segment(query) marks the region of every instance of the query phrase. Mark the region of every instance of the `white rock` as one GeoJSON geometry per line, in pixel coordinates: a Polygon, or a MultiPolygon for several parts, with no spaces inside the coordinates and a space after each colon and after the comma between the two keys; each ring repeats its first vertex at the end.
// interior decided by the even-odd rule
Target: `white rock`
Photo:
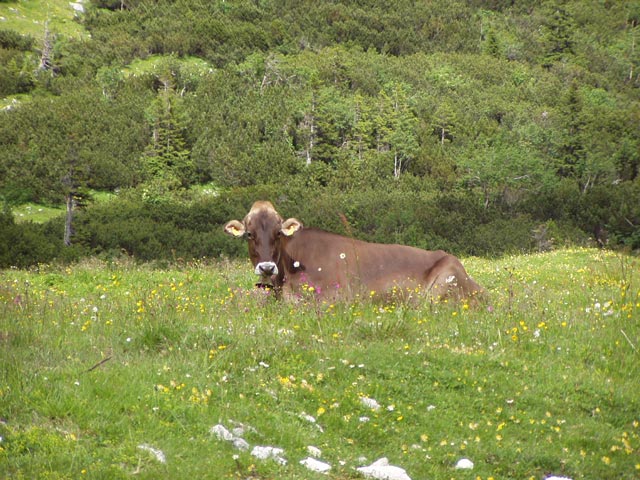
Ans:
{"type": "Polygon", "coordinates": [[[361,472],[365,477],[380,480],[411,480],[404,469],[396,466],[389,465],[388,459],[383,457],[370,465],[369,466],[357,468],[357,471],[361,472]]]}
{"type": "Polygon", "coordinates": [[[470,460],[466,458],[461,458],[457,463],[455,467],[457,469],[473,469],[474,465],[474,463],[470,460]]]}
{"type": "Polygon", "coordinates": [[[312,446],[307,446],[307,451],[312,457],[319,458],[322,456],[322,452],[321,451],[318,447],[312,446]]]}
{"type": "Polygon", "coordinates": [[[367,397],[363,397],[360,399],[362,404],[366,407],[371,409],[375,411],[379,410],[381,407],[379,403],[374,399],[367,397]]]}
{"type": "Polygon", "coordinates": [[[304,466],[308,469],[317,472],[327,474],[330,469],[331,469],[331,465],[328,464],[311,457],[308,457],[300,461],[300,464],[304,466]]]}
{"type": "Polygon", "coordinates": [[[70,2],[69,4],[73,10],[80,13],[84,13],[84,6],[79,2],[70,2]]]}
{"type": "Polygon", "coordinates": [[[263,460],[272,459],[281,465],[287,465],[287,460],[282,457],[284,450],[280,448],[276,447],[268,446],[256,446],[251,450],[251,455],[259,459],[263,460]]]}
{"type": "Polygon", "coordinates": [[[322,426],[318,424],[316,418],[304,412],[302,412],[299,416],[299,418],[308,422],[314,425],[320,432],[324,432],[324,430],[322,426]]]}
{"type": "Polygon", "coordinates": [[[232,440],[234,447],[240,450],[244,451],[249,450],[250,446],[248,442],[242,438],[238,437],[237,437],[232,440]]]}
{"type": "Polygon", "coordinates": [[[154,456],[157,461],[161,463],[166,464],[166,457],[164,453],[159,449],[153,447],[147,444],[142,444],[137,446],[138,449],[149,452],[154,456]]]}
{"type": "MultiPolygon", "coordinates": [[[[210,433],[215,435],[220,440],[232,442],[235,448],[242,450],[248,450],[250,446],[247,441],[231,432],[227,428],[220,424],[214,426],[210,429],[210,433]]],[[[234,432],[239,432],[244,430],[234,429],[234,432]]]]}
{"type": "Polygon", "coordinates": [[[316,418],[304,412],[302,412],[299,417],[300,418],[311,423],[316,423],[316,418]]]}
{"type": "Polygon", "coordinates": [[[214,426],[210,429],[210,433],[216,435],[218,439],[228,441],[233,441],[234,437],[234,435],[222,425],[220,424],[214,426]]]}

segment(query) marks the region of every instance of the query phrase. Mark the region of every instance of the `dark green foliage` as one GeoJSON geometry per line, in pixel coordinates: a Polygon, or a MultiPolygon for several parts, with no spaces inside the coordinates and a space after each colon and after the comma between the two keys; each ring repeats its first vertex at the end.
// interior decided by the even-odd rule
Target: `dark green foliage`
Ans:
{"type": "Polygon", "coordinates": [[[33,48],[34,40],[32,37],[22,35],[17,32],[10,30],[0,29],[0,48],[5,49],[12,49],[22,51],[28,51],[33,48]]]}
{"type": "MultiPolygon", "coordinates": [[[[569,241],[638,248],[638,173],[640,169],[640,73],[640,9],[628,2],[547,1],[540,4],[502,1],[447,2],[315,1],[219,1],[93,0],[81,20],[91,36],[81,40],[52,35],[53,69],[35,74],[41,48],[33,39],[8,30],[0,30],[0,96],[23,94],[0,112],[0,197],[10,204],[28,201],[57,203],[87,189],[114,191],[133,189],[108,206],[91,205],[78,217],[73,246],[106,255],[128,253],[141,260],[238,254],[245,250],[222,235],[219,227],[230,218],[241,218],[255,199],[271,199],[284,215],[297,215],[306,224],[373,241],[406,243],[430,249],[443,248],[457,253],[497,255],[514,250],[544,249],[569,241]],[[206,182],[221,195],[200,201],[188,190],[206,182]]],[[[70,249],[52,256],[80,254],[70,249]]]]}
{"type": "Polygon", "coordinates": [[[76,242],[99,255],[113,256],[128,255],[140,261],[186,259],[208,257],[217,257],[222,254],[238,255],[240,245],[234,244],[227,238],[222,230],[221,225],[230,219],[232,214],[227,207],[229,203],[216,200],[199,202],[189,205],[169,202],[155,203],[142,202],[137,199],[125,198],[95,206],[80,213],[76,226],[77,237],[76,242]]]}
{"type": "Polygon", "coordinates": [[[62,225],[58,224],[59,229],[50,226],[30,223],[15,224],[11,212],[5,211],[0,213],[0,268],[16,267],[23,268],[36,264],[49,262],[60,255],[62,244],[62,225]]]}
{"type": "Polygon", "coordinates": [[[0,98],[15,94],[25,93],[30,91],[35,85],[35,65],[33,61],[25,52],[29,52],[33,47],[33,38],[27,36],[23,36],[13,31],[7,30],[0,30],[0,98]]]}

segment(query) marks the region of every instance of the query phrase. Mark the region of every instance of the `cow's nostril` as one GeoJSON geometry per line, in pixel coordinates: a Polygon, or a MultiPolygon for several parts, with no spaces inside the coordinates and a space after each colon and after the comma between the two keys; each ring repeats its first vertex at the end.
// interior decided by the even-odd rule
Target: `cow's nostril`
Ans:
{"type": "Polygon", "coordinates": [[[273,262],[260,262],[256,267],[256,274],[266,276],[270,276],[278,273],[277,265],[273,262]]]}

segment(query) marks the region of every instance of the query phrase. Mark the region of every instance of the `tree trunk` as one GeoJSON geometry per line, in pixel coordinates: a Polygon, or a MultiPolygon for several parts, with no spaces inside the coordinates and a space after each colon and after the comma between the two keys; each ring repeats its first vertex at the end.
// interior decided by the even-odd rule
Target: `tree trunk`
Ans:
{"type": "Polygon", "coordinates": [[[311,112],[307,117],[307,121],[309,126],[309,136],[308,147],[306,151],[306,165],[309,166],[312,161],[312,151],[314,147],[316,133],[315,118],[315,106],[316,108],[315,99],[315,95],[312,97],[311,112]]]}
{"type": "Polygon", "coordinates": [[[74,194],[71,192],[65,196],[66,206],[65,228],[64,233],[64,246],[71,246],[71,237],[74,233],[72,224],[75,206],[75,201],[74,194]]]}
{"type": "Polygon", "coordinates": [[[394,176],[395,178],[399,178],[401,173],[402,167],[402,162],[397,152],[394,155],[394,176]]]}
{"type": "Polygon", "coordinates": [[[53,45],[53,41],[52,36],[48,27],[48,19],[45,23],[45,29],[44,33],[43,44],[38,71],[49,71],[52,67],[53,45]]]}

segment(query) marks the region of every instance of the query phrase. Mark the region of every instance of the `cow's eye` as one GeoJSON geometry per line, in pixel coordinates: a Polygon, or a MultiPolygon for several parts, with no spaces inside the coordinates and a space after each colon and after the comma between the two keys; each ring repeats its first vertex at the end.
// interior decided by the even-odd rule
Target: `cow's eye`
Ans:
{"type": "Polygon", "coordinates": [[[246,234],[246,238],[249,239],[253,239],[253,235],[252,233],[247,231],[246,234]]]}

